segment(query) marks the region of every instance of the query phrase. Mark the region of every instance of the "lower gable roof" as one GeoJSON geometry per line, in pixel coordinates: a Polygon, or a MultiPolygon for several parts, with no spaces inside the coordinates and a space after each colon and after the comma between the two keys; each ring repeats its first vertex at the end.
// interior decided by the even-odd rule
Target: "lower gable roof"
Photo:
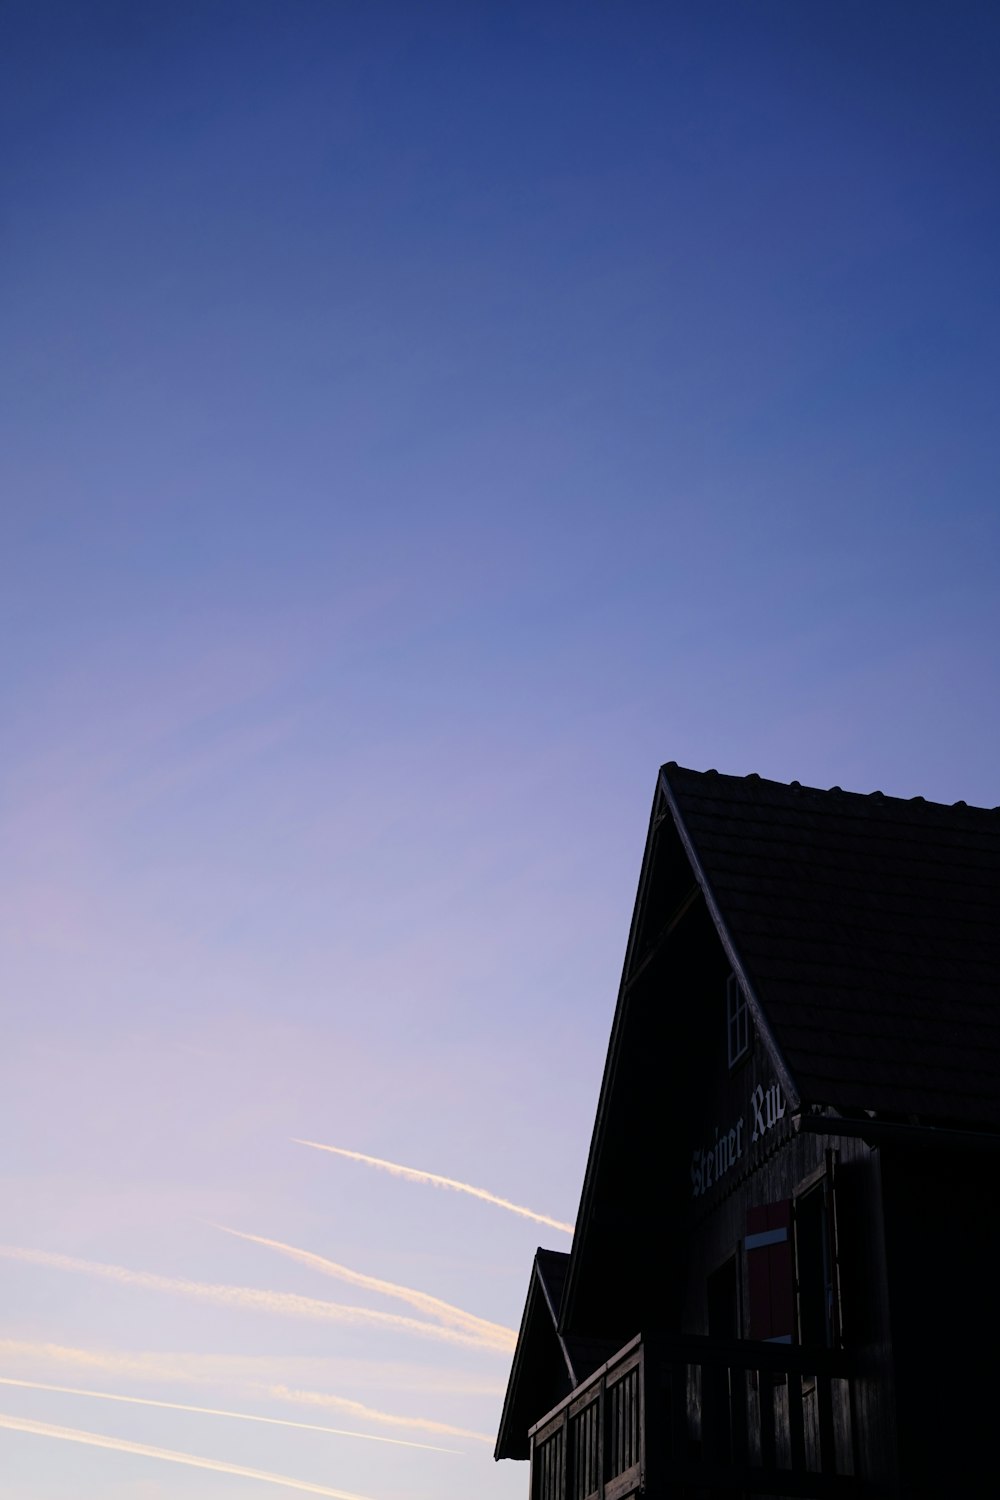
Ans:
{"type": "Polygon", "coordinates": [[[506,1458],[527,1459],[529,1455],[528,1429],[575,1385],[572,1368],[557,1326],[562,1295],[570,1258],[569,1253],[544,1250],[540,1247],[536,1252],[510,1373],[494,1455],[497,1460],[506,1458]]]}
{"type": "Polygon", "coordinates": [[[525,1459],[529,1457],[529,1428],[617,1351],[620,1342],[588,1338],[563,1338],[557,1329],[571,1254],[541,1249],[537,1249],[507,1389],[494,1456],[497,1460],[506,1458],[525,1459]]]}

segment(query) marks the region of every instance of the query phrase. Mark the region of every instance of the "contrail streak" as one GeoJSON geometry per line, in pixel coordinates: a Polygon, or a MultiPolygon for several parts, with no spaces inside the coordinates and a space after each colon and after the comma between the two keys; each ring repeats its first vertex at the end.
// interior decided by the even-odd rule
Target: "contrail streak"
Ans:
{"type": "Polygon", "coordinates": [[[15,1417],[0,1413],[0,1428],[27,1433],[160,1460],[274,1484],[337,1500],[368,1500],[359,1494],[211,1459],[88,1432],[15,1417]]]}
{"type": "Polygon", "coordinates": [[[267,1389],[261,1382],[281,1378],[301,1380],[305,1370],[312,1379],[348,1378],[381,1388],[416,1390],[424,1393],[503,1396],[506,1385],[479,1374],[455,1372],[448,1374],[418,1366],[317,1356],[234,1356],[182,1353],[126,1353],[122,1351],[74,1348],[62,1345],[0,1338],[0,1358],[73,1366],[136,1379],[227,1388],[238,1387],[244,1393],[256,1396],[267,1389]]]}
{"type": "MultiPolygon", "coordinates": [[[[233,1379],[189,1369],[185,1363],[180,1369],[170,1356],[133,1356],[0,1339],[0,1355],[40,1358],[105,1370],[116,1374],[172,1382],[204,1384],[228,1387],[233,1379]]],[[[494,1440],[491,1436],[422,1417],[403,1416],[369,1407],[354,1399],[241,1377],[237,1380],[242,1394],[255,1399],[264,1398],[313,1407],[326,1407],[371,1423],[426,1432],[436,1436],[468,1437],[490,1443],[494,1440]]],[[[495,1393],[487,1388],[476,1386],[475,1377],[469,1377],[459,1388],[446,1387],[448,1393],[474,1394],[495,1393]]],[[[426,1372],[419,1388],[426,1391],[441,1389],[429,1383],[426,1372]]],[[[273,1360],[255,1362],[255,1374],[260,1372],[256,1365],[273,1364],[273,1360]]],[[[199,1357],[178,1356],[183,1361],[199,1357]]]]}
{"type": "Polygon", "coordinates": [[[345,1412],[369,1421],[422,1430],[442,1436],[465,1437],[493,1445],[496,1441],[494,1436],[448,1424],[418,1417],[408,1418],[377,1411],[351,1399],[329,1395],[323,1393],[291,1389],[280,1384],[269,1388],[268,1395],[275,1399],[311,1406],[327,1407],[345,1412]]]}
{"type": "Polygon", "coordinates": [[[246,1308],[316,1321],[326,1321],[359,1326],[377,1325],[467,1347],[484,1348],[483,1339],[460,1329],[428,1323],[401,1315],[328,1302],[296,1294],[236,1286],[209,1284],[80,1259],[50,1252],[0,1245],[0,1257],[81,1273],[148,1290],[174,1293],[224,1306],[246,1308]]]}
{"type": "Polygon", "coordinates": [[[479,1317],[429,1294],[349,1269],[318,1254],[271,1239],[243,1232],[220,1225],[213,1225],[224,1232],[244,1240],[273,1249],[322,1273],[356,1286],[400,1300],[446,1325],[458,1328],[477,1338],[486,1346],[507,1352],[514,1351],[517,1338],[515,1330],[479,1317]]]}
{"type": "Polygon", "coordinates": [[[293,1138],[293,1142],[370,1165],[394,1175],[437,1187],[464,1193],[536,1222],[572,1235],[574,1231],[573,1225],[536,1212],[498,1196],[482,1188],[430,1172],[405,1166],[365,1154],[312,1141],[293,1138]]]}
{"type": "Polygon", "coordinates": [[[408,1447],[455,1454],[458,1450],[413,1441],[392,1438],[379,1434],[371,1434],[227,1410],[96,1391],[0,1376],[0,1385],[103,1400],[268,1424],[408,1447]]]}

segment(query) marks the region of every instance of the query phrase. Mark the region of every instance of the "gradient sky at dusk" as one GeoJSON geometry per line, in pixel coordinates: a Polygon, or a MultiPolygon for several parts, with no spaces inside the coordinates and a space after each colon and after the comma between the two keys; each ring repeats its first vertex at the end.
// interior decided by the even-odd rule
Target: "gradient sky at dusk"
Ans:
{"type": "MultiPolygon", "coordinates": [[[[0,555],[2,559],[0,1239],[6,1246],[196,1282],[287,1292],[421,1318],[412,1307],[337,1281],[214,1226],[279,1240],[516,1327],[536,1243],[568,1249],[569,1237],[496,1208],[293,1143],[323,1141],[462,1179],[563,1220],[575,1212],[658,763],[991,805],[999,803],[997,414],[1000,341],[1000,10],[968,3],[385,3],[381,0],[5,0],[0,7],[0,555]]],[[[0,1376],[439,1441],[273,1393],[278,1385],[495,1435],[510,1358],[388,1327],[355,1328],[112,1281],[39,1260],[0,1258],[0,1376]]],[[[0,1415],[171,1449],[387,1500],[525,1500],[528,1474],[473,1438],[445,1439],[459,1456],[0,1385],[0,1415]]],[[[271,1485],[0,1427],[2,1491],[21,1500],[212,1500],[283,1493],[271,1485]]]]}

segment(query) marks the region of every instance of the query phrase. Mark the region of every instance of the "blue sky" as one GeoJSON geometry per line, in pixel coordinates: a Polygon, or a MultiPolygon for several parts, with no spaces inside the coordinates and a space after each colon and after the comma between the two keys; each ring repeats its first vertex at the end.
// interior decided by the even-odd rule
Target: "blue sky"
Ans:
{"type": "MultiPolygon", "coordinates": [[[[0,7],[2,720],[3,1240],[7,1245],[157,1274],[391,1307],[208,1227],[223,1221],[516,1325],[540,1226],[292,1144],[305,1136],[461,1178],[560,1218],[574,1217],[656,769],[660,761],[993,806],[997,785],[998,16],[989,5],[180,3],[32,3],[0,7]]],[[[371,1331],[212,1307],[32,1261],[0,1260],[5,1292],[0,1375],[282,1415],[263,1389],[284,1382],[479,1431],[496,1431],[506,1357],[371,1331]],[[101,1353],[104,1374],[50,1353],[41,1345],[101,1353]],[[167,1355],[188,1358],[189,1384],[163,1379],[167,1355]],[[126,1369],[142,1353],[160,1376],[126,1369]]],[[[522,1495],[526,1475],[468,1439],[459,1458],[9,1388],[0,1413],[218,1458],[388,1500],[522,1495]]],[[[0,1441],[23,1500],[243,1495],[253,1482],[6,1429],[0,1441]]]]}

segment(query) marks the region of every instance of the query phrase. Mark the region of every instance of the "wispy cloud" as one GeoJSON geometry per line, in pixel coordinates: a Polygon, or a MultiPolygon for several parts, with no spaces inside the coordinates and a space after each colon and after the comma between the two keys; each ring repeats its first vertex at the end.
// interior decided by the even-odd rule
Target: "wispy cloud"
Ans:
{"type": "Polygon", "coordinates": [[[438,1394],[501,1397],[506,1387],[504,1381],[471,1371],[450,1373],[428,1366],[325,1356],[251,1355],[148,1351],[134,1352],[103,1348],[88,1349],[40,1341],[0,1339],[0,1359],[27,1363],[33,1371],[39,1366],[94,1371],[141,1380],[232,1389],[258,1394],[276,1379],[288,1382],[349,1380],[352,1385],[438,1394]]]}
{"type": "Polygon", "coordinates": [[[465,1437],[493,1445],[495,1436],[424,1418],[407,1417],[381,1412],[350,1399],[317,1392],[292,1389],[282,1385],[276,1385],[269,1388],[268,1395],[275,1399],[316,1407],[324,1407],[344,1412],[365,1420],[434,1433],[441,1436],[465,1437]]]}
{"type": "Polygon", "coordinates": [[[388,1437],[382,1434],[372,1434],[234,1411],[91,1390],[0,1376],[0,1385],[115,1402],[252,1422],[323,1433],[355,1439],[453,1454],[460,1451],[419,1442],[388,1437]]]}
{"type": "Polygon", "coordinates": [[[147,1445],[76,1429],[62,1427],[0,1413],[0,1428],[76,1443],[264,1482],[338,1500],[369,1500],[355,1493],[285,1476],[231,1464],[226,1462],[147,1445]]]}
{"type": "Polygon", "coordinates": [[[517,1336],[515,1330],[479,1317],[429,1294],[350,1269],[316,1253],[265,1237],[254,1235],[215,1224],[219,1230],[241,1239],[273,1249],[323,1274],[370,1291],[402,1301],[449,1327],[457,1328],[480,1340],[485,1346],[507,1352],[514,1350],[517,1336]]]}
{"type": "Polygon", "coordinates": [[[464,1193],[520,1216],[572,1235],[575,1226],[514,1203],[483,1188],[444,1176],[419,1169],[409,1167],[362,1153],[313,1141],[293,1138],[294,1142],[372,1166],[396,1176],[436,1187],[464,1193]]]}
{"type": "Polygon", "coordinates": [[[172,1293],[222,1306],[235,1307],[307,1320],[369,1327],[376,1326],[466,1347],[484,1348],[483,1339],[460,1329],[422,1321],[402,1315],[323,1301],[298,1294],[237,1286],[204,1283],[121,1267],[33,1249],[0,1245],[0,1257],[55,1269],[75,1272],[146,1290],[172,1293]]]}

